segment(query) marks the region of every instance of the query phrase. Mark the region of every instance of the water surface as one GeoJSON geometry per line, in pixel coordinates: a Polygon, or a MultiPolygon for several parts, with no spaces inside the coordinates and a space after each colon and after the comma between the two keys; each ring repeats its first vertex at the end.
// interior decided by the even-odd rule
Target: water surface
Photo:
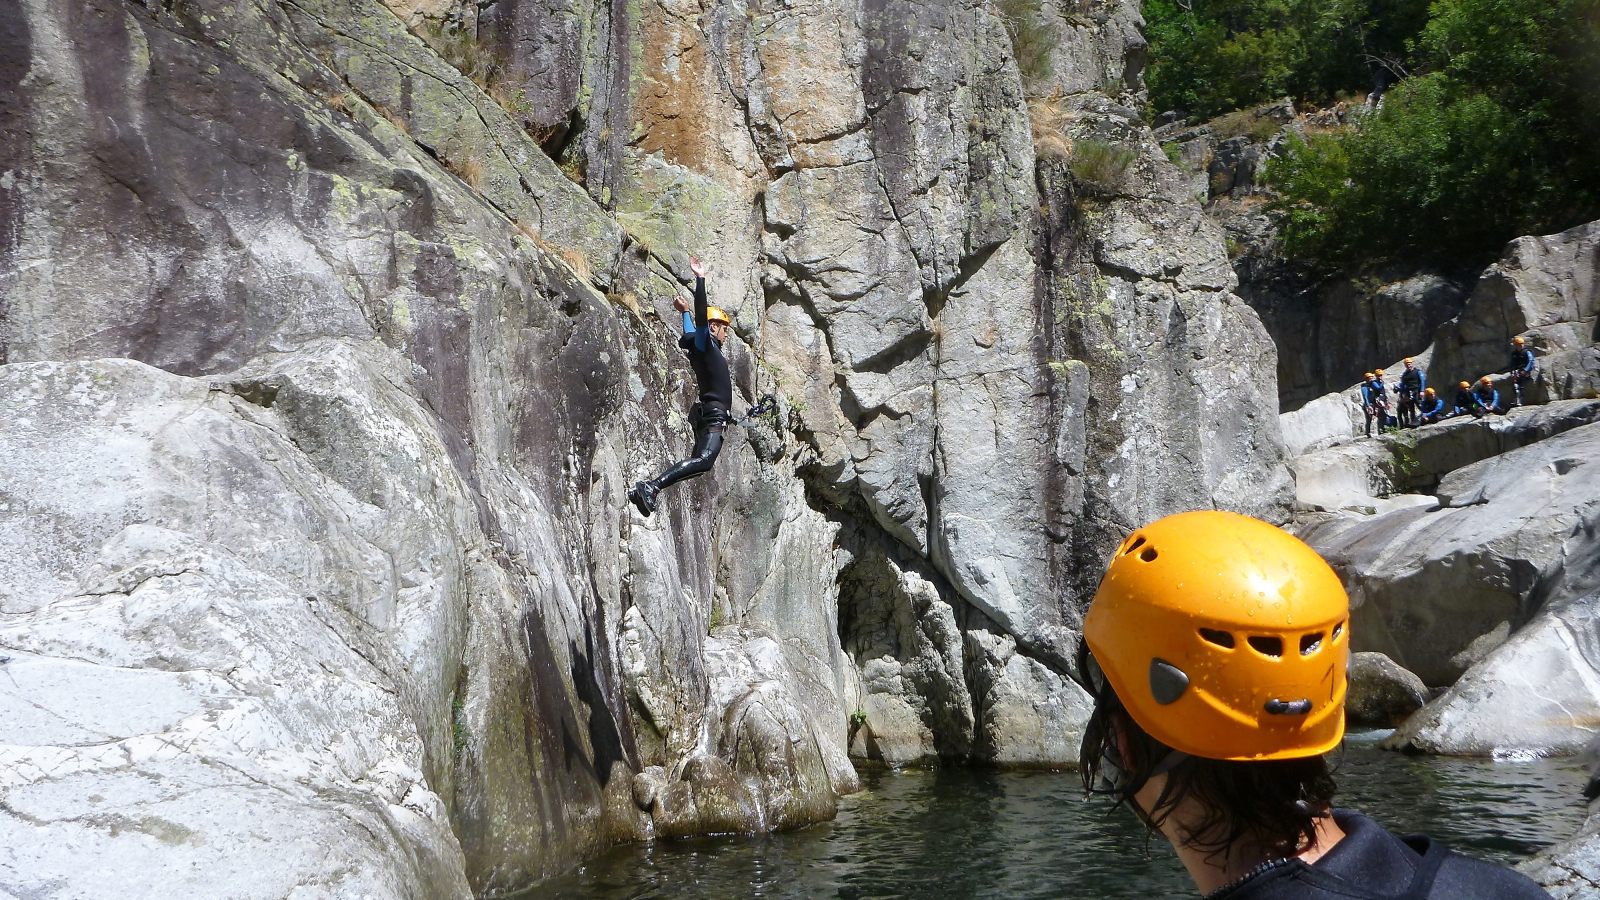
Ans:
{"type": "MultiPolygon", "coordinates": [[[[1168,845],[1159,838],[1146,842],[1143,830],[1126,811],[1107,812],[1104,802],[1085,803],[1076,774],[944,770],[866,774],[864,791],[843,800],[836,821],[778,835],[710,838],[620,847],[526,894],[527,900],[648,900],[652,898],[771,898],[861,900],[1100,898],[1196,897],[1195,889],[1168,845]]],[[[1576,832],[1585,814],[1580,792],[1587,775],[1568,761],[1499,762],[1412,757],[1375,750],[1356,737],[1348,745],[1338,771],[1339,805],[1361,810],[1399,834],[1426,832],[1458,851],[1512,864],[1576,832]]]]}

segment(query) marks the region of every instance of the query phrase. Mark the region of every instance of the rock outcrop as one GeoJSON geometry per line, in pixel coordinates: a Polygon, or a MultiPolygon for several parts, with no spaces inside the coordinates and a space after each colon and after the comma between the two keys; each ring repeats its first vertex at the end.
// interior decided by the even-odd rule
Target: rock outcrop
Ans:
{"type": "Polygon", "coordinates": [[[1222,506],[1283,522],[1293,494],[1279,436],[1272,342],[1234,288],[1222,238],[1135,112],[1143,50],[1134,3],[1040,12],[1060,40],[1031,109],[1003,22],[980,2],[741,5],[374,1],[144,4],[115,0],[33,0],[9,9],[0,63],[0,603],[0,891],[97,893],[113,871],[122,894],[458,896],[515,890],[617,840],[789,827],[827,818],[857,782],[850,755],[896,764],[949,760],[1050,767],[1072,764],[1087,701],[1068,675],[1080,612],[1108,549],[1130,528],[1171,511],[1222,506]],[[625,505],[626,486],[682,453],[693,380],[675,352],[672,311],[692,251],[710,261],[712,301],[732,312],[736,412],[770,391],[778,411],[733,429],[713,475],[671,490],[650,520],[625,505]],[[1077,155],[1036,158],[1041,126],[1077,155]]]}
{"type": "Polygon", "coordinates": [[[1353,725],[1394,728],[1427,703],[1428,689],[1416,675],[1399,666],[1382,653],[1358,652],[1352,654],[1348,668],[1349,686],[1346,701],[1346,720],[1353,725]]]}
{"type": "Polygon", "coordinates": [[[1591,538],[1600,515],[1600,495],[1590,463],[1600,452],[1600,425],[1587,425],[1446,474],[1435,492],[1440,509],[1416,506],[1372,516],[1340,516],[1310,526],[1303,535],[1343,577],[1352,602],[1352,635],[1358,649],[1380,651],[1433,686],[1450,685],[1485,653],[1479,640],[1501,629],[1505,634],[1523,627],[1538,613],[1593,590],[1600,578],[1600,543],[1591,538]]]}

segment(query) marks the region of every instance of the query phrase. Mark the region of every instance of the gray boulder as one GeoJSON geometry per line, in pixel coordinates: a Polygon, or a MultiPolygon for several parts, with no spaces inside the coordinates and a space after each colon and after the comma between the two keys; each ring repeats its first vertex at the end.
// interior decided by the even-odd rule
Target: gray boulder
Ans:
{"type": "Polygon", "coordinates": [[[1591,461],[1600,457],[1600,425],[1587,425],[1451,472],[1436,490],[1441,509],[1414,507],[1370,517],[1340,517],[1311,525],[1304,536],[1343,577],[1352,602],[1352,638],[1356,649],[1381,651],[1434,686],[1451,685],[1470,660],[1458,656],[1476,640],[1503,625],[1514,631],[1530,622],[1541,609],[1586,593],[1600,581],[1600,544],[1589,539],[1600,516],[1600,490],[1591,461]]]}
{"type": "Polygon", "coordinates": [[[1350,724],[1377,727],[1395,727],[1427,703],[1428,690],[1419,677],[1403,668],[1381,653],[1358,652],[1352,654],[1348,669],[1349,686],[1346,702],[1346,716],[1350,724]]]}

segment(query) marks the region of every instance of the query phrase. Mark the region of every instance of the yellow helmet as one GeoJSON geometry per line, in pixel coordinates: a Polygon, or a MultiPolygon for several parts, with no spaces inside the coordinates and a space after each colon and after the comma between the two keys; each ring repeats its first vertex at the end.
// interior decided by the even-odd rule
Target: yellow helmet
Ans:
{"type": "Polygon", "coordinates": [[[1518,336],[1513,338],[1513,344],[1517,347],[1523,347],[1525,344],[1525,340],[1522,336],[1518,336]]]}
{"type": "Polygon", "coordinates": [[[1486,375],[1480,379],[1480,383],[1486,385],[1491,384],[1492,378],[1486,375]]]}
{"type": "Polygon", "coordinates": [[[1414,361],[1412,357],[1408,357],[1403,360],[1403,363],[1408,364],[1412,364],[1414,361]]]}
{"type": "Polygon", "coordinates": [[[718,307],[710,306],[707,309],[707,318],[708,322],[719,322],[727,325],[731,325],[731,320],[725,311],[718,307]]]}
{"type": "Polygon", "coordinates": [[[1430,387],[1425,389],[1424,392],[1425,395],[1431,397],[1436,395],[1435,389],[1430,387]]]}
{"type": "Polygon", "coordinates": [[[1470,387],[1469,382],[1465,381],[1458,382],[1461,389],[1466,389],[1470,387]]]}
{"type": "Polygon", "coordinates": [[[1373,372],[1366,372],[1363,376],[1365,380],[1370,380],[1375,377],[1373,372]]]}
{"type": "Polygon", "coordinates": [[[1265,522],[1229,512],[1201,511],[1168,516],[1133,532],[1118,547],[1084,619],[1082,634],[1097,664],[1135,722],[1158,741],[1192,756],[1226,760],[1267,760],[1309,757],[1329,751],[1343,738],[1348,648],[1348,599],[1340,581],[1325,561],[1299,539],[1265,522]]]}

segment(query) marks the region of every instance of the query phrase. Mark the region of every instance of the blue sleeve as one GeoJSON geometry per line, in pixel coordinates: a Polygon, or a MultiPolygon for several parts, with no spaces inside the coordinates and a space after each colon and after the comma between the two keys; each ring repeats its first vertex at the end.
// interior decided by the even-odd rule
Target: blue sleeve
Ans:
{"type": "Polygon", "coordinates": [[[708,306],[704,278],[697,277],[694,297],[695,317],[695,346],[697,351],[704,353],[707,349],[709,337],[708,306]]]}
{"type": "Polygon", "coordinates": [[[1424,371],[1419,370],[1419,379],[1418,392],[1425,391],[1427,387],[1427,377],[1424,371]]]}
{"type": "Polygon", "coordinates": [[[682,331],[686,334],[691,334],[695,333],[696,329],[693,318],[692,313],[685,311],[682,315],[682,331]]]}
{"type": "Polygon", "coordinates": [[[1530,350],[1526,352],[1527,358],[1527,362],[1523,369],[1524,372],[1530,372],[1533,370],[1535,363],[1534,353],[1530,350]]]}

